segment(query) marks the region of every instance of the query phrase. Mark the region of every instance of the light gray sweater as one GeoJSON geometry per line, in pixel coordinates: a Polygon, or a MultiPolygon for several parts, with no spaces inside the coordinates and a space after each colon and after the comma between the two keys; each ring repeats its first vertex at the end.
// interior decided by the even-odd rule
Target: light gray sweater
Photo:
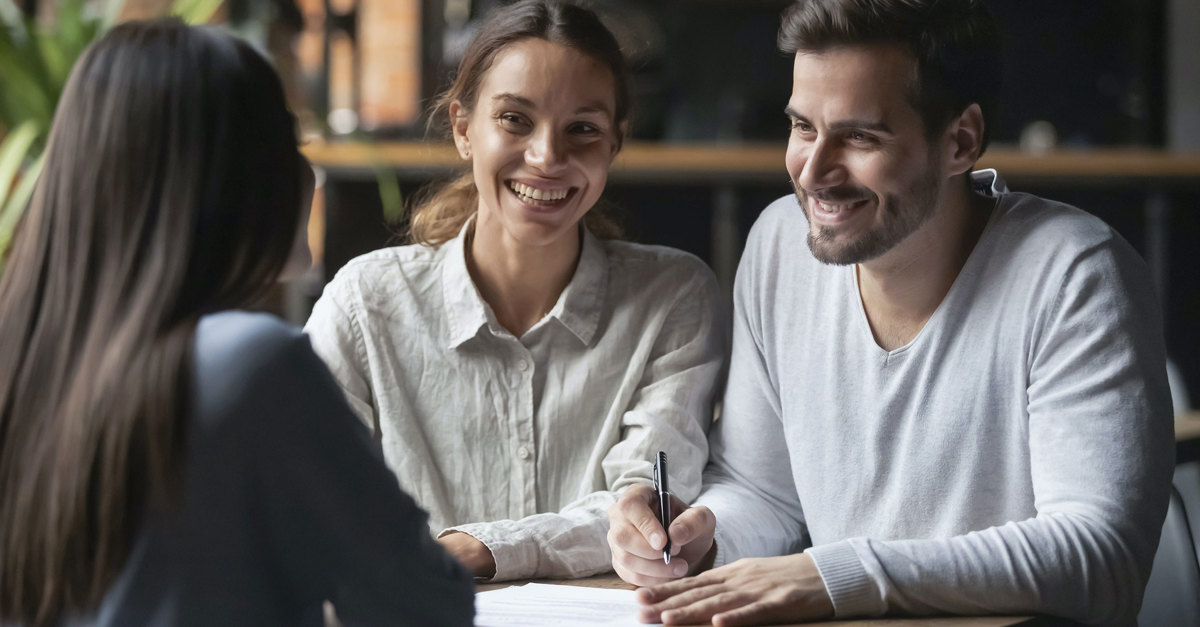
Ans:
{"type": "Polygon", "coordinates": [[[1160,313],[1145,265],[1129,245],[1099,220],[1077,209],[1025,194],[997,191],[998,203],[986,229],[947,296],[919,334],[908,345],[887,353],[875,343],[862,307],[853,266],[828,266],[814,260],[804,243],[808,226],[794,198],[782,198],[766,209],[751,233],[736,281],[733,356],[722,418],[713,426],[711,460],[700,500],[717,514],[718,565],[741,557],[779,555],[808,549],[824,580],[838,615],[1042,613],[1095,623],[1131,623],[1136,616],[1164,517],[1174,452],[1160,313]]]}

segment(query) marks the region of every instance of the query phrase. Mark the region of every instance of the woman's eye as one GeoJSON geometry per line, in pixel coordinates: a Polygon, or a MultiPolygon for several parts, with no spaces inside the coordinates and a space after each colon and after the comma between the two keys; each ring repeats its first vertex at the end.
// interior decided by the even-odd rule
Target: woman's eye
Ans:
{"type": "Polygon", "coordinates": [[[526,128],[528,125],[524,117],[519,114],[513,113],[502,113],[497,116],[501,125],[511,130],[518,130],[526,128]]]}
{"type": "Polygon", "coordinates": [[[588,136],[600,134],[602,131],[598,126],[588,123],[581,123],[570,126],[570,130],[571,134],[588,136]]]}

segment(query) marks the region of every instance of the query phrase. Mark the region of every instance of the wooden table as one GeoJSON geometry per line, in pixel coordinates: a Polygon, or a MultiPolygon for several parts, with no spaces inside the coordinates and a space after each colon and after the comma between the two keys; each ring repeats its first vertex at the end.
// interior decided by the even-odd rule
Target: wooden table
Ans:
{"type": "MultiPolygon", "coordinates": [[[[1035,617],[927,617],[925,618],[907,618],[869,619],[842,621],[828,621],[806,624],[813,625],[860,627],[1006,627],[1018,625],[1029,626],[1051,624],[1035,617]]],[[[538,583],[584,586],[600,588],[632,590],[636,587],[621,580],[614,574],[610,574],[575,580],[532,580],[538,583]]],[[[480,592],[508,587],[514,585],[521,585],[531,581],[516,581],[512,582],[478,584],[476,590],[480,592]]]]}

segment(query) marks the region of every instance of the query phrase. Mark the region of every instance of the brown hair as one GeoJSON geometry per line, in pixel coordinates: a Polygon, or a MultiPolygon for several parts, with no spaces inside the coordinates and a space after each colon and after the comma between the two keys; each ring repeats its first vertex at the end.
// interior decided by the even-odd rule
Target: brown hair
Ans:
{"type": "Polygon", "coordinates": [[[124,564],[137,528],[149,504],[169,505],[175,495],[187,419],[193,334],[200,315],[245,304],[273,282],[289,255],[299,218],[301,159],[280,82],[266,61],[246,44],[214,30],[189,27],[176,19],[118,25],[82,55],[66,86],[50,132],[45,165],[0,284],[0,620],[48,625],[67,612],[94,608],[124,564]]]}
{"type": "MultiPolygon", "coordinates": [[[[431,113],[431,124],[441,124],[443,136],[450,136],[449,104],[457,100],[469,111],[477,103],[477,91],[497,55],[508,46],[523,39],[536,38],[576,49],[601,61],[610,69],[616,84],[614,120],[618,128],[630,118],[631,90],[627,68],[616,39],[593,12],[578,5],[560,0],[525,0],[509,6],[498,8],[492,12],[466,50],[452,85],[437,101],[431,113]]],[[[477,208],[478,193],[470,171],[422,195],[413,211],[409,231],[410,241],[435,247],[455,237],[477,208]]],[[[612,239],[623,236],[620,227],[600,210],[601,202],[584,216],[585,225],[598,237],[612,239]]],[[[624,137],[617,135],[618,149],[624,137]]]]}
{"type": "Polygon", "coordinates": [[[973,103],[980,105],[985,123],[980,154],[986,149],[990,136],[991,122],[996,119],[1001,85],[1001,41],[997,25],[982,0],[799,0],[785,10],[778,38],[778,46],[784,53],[817,52],[836,47],[877,44],[896,44],[908,50],[917,62],[917,76],[912,95],[913,106],[921,114],[927,134],[932,137],[940,133],[947,123],[973,103]]]}

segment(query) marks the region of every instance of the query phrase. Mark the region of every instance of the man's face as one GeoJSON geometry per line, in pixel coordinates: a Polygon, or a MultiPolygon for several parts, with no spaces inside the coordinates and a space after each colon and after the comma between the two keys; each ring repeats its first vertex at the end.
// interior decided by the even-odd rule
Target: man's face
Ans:
{"type": "Polygon", "coordinates": [[[927,140],[923,121],[909,100],[916,73],[916,62],[903,48],[887,45],[835,48],[819,53],[800,53],[795,56],[793,90],[787,110],[792,126],[785,163],[800,203],[811,227],[807,241],[814,256],[823,263],[838,264],[863,263],[886,253],[925,223],[934,214],[943,182],[938,148],[927,140]]]}

